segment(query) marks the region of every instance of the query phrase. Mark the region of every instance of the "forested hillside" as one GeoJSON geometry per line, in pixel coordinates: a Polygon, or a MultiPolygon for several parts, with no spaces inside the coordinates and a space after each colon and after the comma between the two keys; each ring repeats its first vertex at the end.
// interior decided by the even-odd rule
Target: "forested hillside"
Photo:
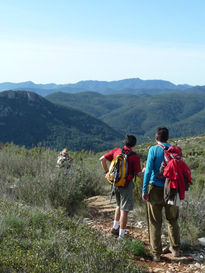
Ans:
{"type": "Polygon", "coordinates": [[[179,137],[196,135],[205,132],[205,99],[204,88],[200,87],[195,87],[186,92],[174,93],[166,93],[155,95],[144,94],[140,95],[122,94],[104,95],[94,92],[84,92],[75,94],[55,93],[45,98],[41,97],[35,93],[23,91],[5,91],[0,93],[0,124],[1,128],[0,135],[0,141],[5,142],[11,142],[28,147],[39,145],[49,146],[58,149],[68,146],[71,150],[82,150],[82,149],[99,151],[111,148],[116,145],[120,145],[121,141],[128,132],[136,135],[139,143],[143,143],[152,139],[158,126],[166,126],[170,128],[170,137],[179,137]],[[194,89],[197,93],[192,93],[194,89]]]}
{"type": "Polygon", "coordinates": [[[46,97],[51,101],[56,103],[74,107],[99,118],[115,129],[124,132],[130,132],[139,136],[147,138],[152,137],[157,126],[165,125],[169,127],[171,136],[176,137],[196,135],[205,131],[205,94],[201,91],[205,88],[192,88],[192,92],[175,93],[171,93],[154,95],[102,95],[101,94],[88,92],[76,94],[57,93],[46,97]],[[196,93],[193,92],[196,89],[196,93]]]}
{"type": "Polygon", "coordinates": [[[1,128],[0,133],[0,141],[4,142],[11,142],[28,147],[32,147],[38,145],[43,145],[59,149],[66,147],[73,150],[80,150],[84,149],[97,151],[110,148],[123,137],[121,135],[103,122],[91,116],[73,108],[60,106],[54,104],[34,93],[22,91],[6,91],[1,93],[0,94],[0,124],[1,128]]]}

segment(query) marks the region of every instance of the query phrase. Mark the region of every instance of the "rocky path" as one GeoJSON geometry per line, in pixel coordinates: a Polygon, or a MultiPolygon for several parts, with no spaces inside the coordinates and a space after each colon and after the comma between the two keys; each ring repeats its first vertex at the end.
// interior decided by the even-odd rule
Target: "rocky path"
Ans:
{"type": "MultiPolygon", "coordinates": [[[[181,256],[178,258],[173,258],[170,254],[166,254],[162,255],[160,262],[154,262],[149,258],[145,259],[141,257],[135,257],[135,260],[138,265],[146,265],[148,269],[148,272],[169,273],[173,273],[178,272],[183,273],[187,272],[200,273],[205,273],[205,247],[196,246],[191,248],[188,252],[181,253],[181,256]]],[[[109,232],[112,226],[113,217],[115,208],[115,202],[110,202],[108,197],[96,196],[91,198],[87,199],[87,202],[89,210],[89,217],[84,220],[91,226],[99,231],[106,236],[110,236],[109,232]]],[[[142,222],[137,222],[133,221],[132,213],[130,213],[129,218],[127,229],[127,236],[133,239],[137,238],[144,242],[147,249],[149,249],[149,242],[147,232],[146,223],[142,222]]]]}

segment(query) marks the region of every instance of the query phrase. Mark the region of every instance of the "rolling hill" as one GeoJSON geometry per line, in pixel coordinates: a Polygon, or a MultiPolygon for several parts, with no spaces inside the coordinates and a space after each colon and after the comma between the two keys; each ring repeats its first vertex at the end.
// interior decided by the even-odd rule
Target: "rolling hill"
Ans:
{"type": "Polygon", "coordinates": [[[58,93],[48,96],[47,99],[53,102],[73,107],[89,113],[105,122],[114,129],[135,134],[141,137],[149,137],[153,138],[154,133],[157,126],[168,126],[172,137],[179,137],[195,135],[205,132],[205,87],[194,87],[189,91],[181,93],[172,93],[153,95],[104,95],[96,93],[87,92],[78,94],[72,94],[58,93]]]}
{"type": "Polygon", "coordinates": [[[72,150],[82,150],[82,149],[99,151],[111,148],[114,144],[122,139],[122,135],[111,128],[103,122],[87,114],[75,109],[54,104],[34,93],[22,91],[5,91],[0,94],[0,141],[5,142],[11,142],[28,147],[39,145],[39,144],[49,146],[58,149],[62,149],[63,147],[67,147],[72,150]]]}

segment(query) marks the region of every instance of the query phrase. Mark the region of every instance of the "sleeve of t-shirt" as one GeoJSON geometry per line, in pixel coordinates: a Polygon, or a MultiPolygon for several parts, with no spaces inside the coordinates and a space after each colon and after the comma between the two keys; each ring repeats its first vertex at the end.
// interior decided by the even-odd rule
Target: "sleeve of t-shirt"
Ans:
{"type": "Polygon", "coordinates": [[[118,148],[116,148],[112,150],[105,154],[104,157],[106,159],[109,161],[112,161],[114,158],[114,154],[118,148]]]}
{"type": "Polygon", "coordinates": [[[142,171],[141,169],[140,158],[137,154],[135,155],[136,159],[134,166],[134,173],[136,174],[142,171]]]}

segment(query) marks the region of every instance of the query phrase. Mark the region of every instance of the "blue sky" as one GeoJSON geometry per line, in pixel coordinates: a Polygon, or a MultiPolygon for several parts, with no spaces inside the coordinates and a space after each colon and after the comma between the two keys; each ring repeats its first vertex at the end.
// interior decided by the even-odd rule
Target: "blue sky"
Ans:
{"type": "Polygon", "coordinates": [[[103,80],[107,81],[138,77],[142,79],[159,79],[168,80],[178,84],[188,83],[194,85],[205,85],[205,79],[204,75],[205,67],[205,1],[201,0],[123,0],[94,0],[57,0],[32,0],[26,1],[0,0],[0,82],[18,82],[31,80],[37,83],[69,83],[84,80],[103,80]]]}

